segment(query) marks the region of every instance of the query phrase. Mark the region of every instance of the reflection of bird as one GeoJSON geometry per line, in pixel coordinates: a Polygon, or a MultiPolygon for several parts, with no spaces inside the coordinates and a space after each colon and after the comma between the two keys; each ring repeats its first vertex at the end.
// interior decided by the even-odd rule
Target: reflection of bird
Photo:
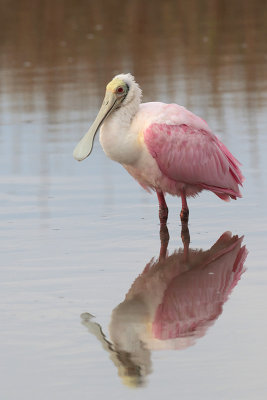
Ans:
{"type": "Polygon", "coordinates": [[[176,104],[166,104],[158,102],[141,103],[141,90],[131,74],[122,74],[117,76],[107,85],[105,98],[96,119],[90,129],[77,145],[74,151],[74,157],[80,161],[87,157],[91,152],[95,135],[101,124],[100,141],[107,156],[123,165],[130,174],[146,189],[156,191],[158,197],[160,209],[159,213],[161,223],[166,223],[168,210],[163,193],[180,196],[182,200],[181,220],[187,222],[189,213],[186,198],[195,195],[205,189],[213,192],[222,199],[227,201],[231,198],[241,197],[239,187],[242,183],[243,177],[239,168],[239,163],[222,143],[212,133],[206,122],[183,107],[176,104]]]}
{"type": "Polygon", "coordinates": [[[107,340],[103,333],[99,324],[92,322],[90,314],[86,313],[82,315],[83,323],[101,342],[103,346],[109,353],[112,360],[117,367],[120,375],[125,383],[136,386],[144,383],[144,377],[151,372],[150,350],[171,349],[183,349],[194,344],[195,340],[205,334],[209,326],[213,324],[222,311],[222,306],[237,283],[243,271],[243,266],[247,253],[245,246],[241,247],[243,237],[232,236],[230,232],[224,233],[212,247],[207,251],[189,249],[185,259],[182,249],[167,257],[164,257],[164,252],[167,248],[168,236],[167,227],[165,227],[166,243],[161,231],[162,244],[159,261],[151,261],[147,264],[142,274],[135,280],[126,296],[124,301],[113,310],[110,325],[110,333],[111,341],[107,340]]]}

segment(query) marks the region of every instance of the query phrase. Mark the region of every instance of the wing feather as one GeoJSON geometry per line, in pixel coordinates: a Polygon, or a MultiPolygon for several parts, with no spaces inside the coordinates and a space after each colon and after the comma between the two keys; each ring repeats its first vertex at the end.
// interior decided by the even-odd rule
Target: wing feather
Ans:
{"type": "Polygon", "coordinates": [[[238,185],[242,185],[243,177],[239,168],[239,163],[217,137],[207,130],[185,124],[171,125],[160,123],[153,123],[144,131],[144,139],[147,147],[150,153],[156,160],[161,171],[172,180],[186,184],[199,185],[206,189],[211,190],[226,200],[225,194],[234,198],[236,196],[241,197],[238,185]]]}

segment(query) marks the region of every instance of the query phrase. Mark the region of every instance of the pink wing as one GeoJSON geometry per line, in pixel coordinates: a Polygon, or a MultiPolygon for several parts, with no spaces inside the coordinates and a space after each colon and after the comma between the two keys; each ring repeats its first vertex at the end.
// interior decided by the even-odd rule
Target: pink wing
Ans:
{"type": "Polygon", "coordinates": [[[225,146],[220,142],[216,136],[204,129],[187,124],[173,124],[153,123],[144,131],[144,139],[148,149],[157,162],[160,169],[167,177],[175,181],[187,184],[198,185],[205,189],[211,190],[224,200],[228,200],[230,195],[231,198],[241,197],[238,185],[242,185],[243,177],[238,165],[241,165],[233,156],[225,146]]]}

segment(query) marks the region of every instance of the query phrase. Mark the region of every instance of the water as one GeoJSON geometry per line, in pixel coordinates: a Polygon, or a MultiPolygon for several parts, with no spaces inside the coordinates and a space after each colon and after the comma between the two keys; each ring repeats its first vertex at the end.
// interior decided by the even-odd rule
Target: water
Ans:
{"type": "MultiPolygon", "coordinates": [[[[1,1],[0,61],[1,65],[0,121],[0,211],[1,259],[0,263],[1,361],[0,397],[6,400],[36,398],[41,399],[106,398],[117,399],[174,397],[215,399],[265,399],[267,390],[266,376],[267,330],[265,306],[267,301],[266,246],[267,231],[266,136],[267,74],[266,1],[231,2],[211,1],[166,2],[118,1],[78,2],[72,1],[1,1]],[[184,349],[168,349],[163,341],[141,347],[142,373],[134,388],[127,386],[121,371],[132,359],[126,354],[124,362],[114,362],[119,353],[114,340],[117,323],[112,312],[125,298],[133,283],[153,257],[156,263],[161,249],[156,198],[145,193],[121,167],[106,158],[98,142],[88,160],[78,164],[72,157],[72,149],[93,120],[101,103],[105,85],[116,73],[132,71],[143,90],[144,101],[157,100],[182,104],[204,118],[243,165],[242,170],[246,178],[241,199],[226,204],[211,193],[203,193],[196,199],[189,200],[191,249],[208,250],[227,230],[242,238],[249,253],[244,265],[246,270],[210,326],[204,326],[204,334],[184,349]],[[100,325],[105,338],[95,334],[100,325]],[[96,317],[89,321],[87,312],[96,317]]],[[[169,197],[169,256],[182,247],[179,222],[180,200],[169,197]]],[[[137,316],[142,341],[148,340],[143,331],[152,321],[142,319],[143,308],[137,316]]],[[[128,321],[120,331],[128,346],[127,327],[128,321]]],[[[154,293],[153,278],[149,284],[154,293]]]]}

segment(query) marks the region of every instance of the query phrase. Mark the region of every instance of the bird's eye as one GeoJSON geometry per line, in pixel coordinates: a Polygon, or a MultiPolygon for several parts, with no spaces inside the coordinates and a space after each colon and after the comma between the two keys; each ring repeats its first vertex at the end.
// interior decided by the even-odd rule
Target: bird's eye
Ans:
{"type": "Polygon", "coordinates": [[[119,95],[120,94],[124,93],[124,88],[122,87],[118,87],[116,91],[119,95]]]}

